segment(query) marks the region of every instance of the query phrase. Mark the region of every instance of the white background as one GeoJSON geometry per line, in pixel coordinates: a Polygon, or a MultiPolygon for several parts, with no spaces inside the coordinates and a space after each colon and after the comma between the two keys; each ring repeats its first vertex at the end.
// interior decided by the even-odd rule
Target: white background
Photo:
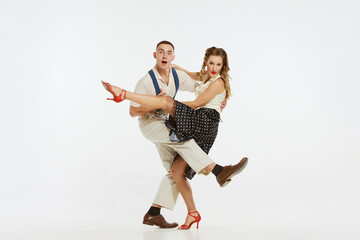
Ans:
{"type": "MultiPolygon", "coordinates": [[[[158,42],[165,39],[174,43],[176,52],[175,63],[192,71],[200,70],[205,49],[212,46],[223,47],[228,53],[232,79],[231,84],[233,95],[222,115],[218,137],[209,155],[221,165],[235,163],[244,156],[250,157],[248,167],[225,188],[219,188],[213,176],[197,176],[191,181],[198,209],[203,217],[199,231],[191,235],[182,235],[179,239],[211,239],[216,231],[226,234],[237,234],[238,239],[359,239],[359,233],[354,230],[360,219],[359,195],[360,145],[359,81],[360,51],[360,3],[354,0],[336,1],[264,1],[175,1],[171,0],[143,1],[76,1],[1,1],[0,12],[1,141],[0,180],[0,234],[10,239],[28,238],[45,239],[86,239],[122,239],[124,233],[129,234],[127,239],[152,239],[146,232],[154,230],[141,225],[142,217],[149,208],[161,179],[165,173],[155,147],[142,136],[135,119],[128,115],[129,102],[117,104],[105,100],[110,95],[101,87],[100,78],[132,91],[137,81],[155,64],[152,54],[158,42]]],[[[180,196],[175,211],[161,211],[169,221],[183,222],[187,210],[180,196]]],[[[192,99],[192,94],[180,94],[179,99],[192,99]]],[[[175,236],[164,231],[166,238],[175,236]]]]}

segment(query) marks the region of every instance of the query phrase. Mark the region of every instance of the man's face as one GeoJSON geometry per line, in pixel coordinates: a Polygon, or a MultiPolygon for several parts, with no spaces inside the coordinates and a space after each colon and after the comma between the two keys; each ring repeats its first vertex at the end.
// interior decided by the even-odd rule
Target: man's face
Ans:
{"type": "Polygon", "coordinates": [[[174,52],[174,50],[171,45],[165,44],[160,44],[157,48],[155,53],[154,51],[154,57],[156,60],[156,64],[160,69],[164,69],[164,70],[169,68],[171,64],[175,57],[174,52]]]}

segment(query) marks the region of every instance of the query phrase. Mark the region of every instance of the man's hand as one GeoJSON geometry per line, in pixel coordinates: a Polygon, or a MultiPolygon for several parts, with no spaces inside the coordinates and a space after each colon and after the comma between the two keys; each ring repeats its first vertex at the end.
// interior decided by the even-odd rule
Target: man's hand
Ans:
{"type": "Polygon", "coordinates": [[[227,100],[224,100],[221,104],[220,108],[221,112],[222,112],[224,108],[225,108],[227,104],[227,100]]]}

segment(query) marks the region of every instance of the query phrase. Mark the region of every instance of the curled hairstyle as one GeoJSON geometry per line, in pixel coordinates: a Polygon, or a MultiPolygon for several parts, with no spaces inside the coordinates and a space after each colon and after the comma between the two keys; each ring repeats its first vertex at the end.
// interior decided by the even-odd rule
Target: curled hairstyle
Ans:
{"type": "Polygon", "coordinates": [[[205,69],[206,68],[206,64],[210,56],[218,56],[222,57],[223,65],[220,72],[220,75],[223,80],[225,85],[226,95],[225,99],[227,99],[230,97],[231,93],[229,79],[230,81],[230,77],[228,73],[230,69],[229,67],[227,54],[225,50],[221,48],[211,47],[206,50],[204,58],[202,67],[200,73],[200,80],[205,82],[209,80],[207,77],[207,73],[205,69]]]}

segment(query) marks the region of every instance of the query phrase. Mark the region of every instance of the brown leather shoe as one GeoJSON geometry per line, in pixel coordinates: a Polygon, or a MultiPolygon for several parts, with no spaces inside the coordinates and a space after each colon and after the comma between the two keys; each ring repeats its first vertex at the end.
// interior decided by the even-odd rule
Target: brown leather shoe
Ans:
{"type": "Polygon", "coordinates": [[[174,228],[178,226],[178,224],[176,223],[168,223],[162,215],[160,214],[156,216],[153,216],[147,213],[144,217],[143,222],[143,224],[151,225],[151,226],[155,225],[161,228],[174,228]]]}
{"type": "Polygon", "coordinates": [[[248,160],[247,156],[246,158],[245,156],[238,164],[234,165],[225,166],[223,170],[221,172],[216,178],[221,188],[225,186],[230,182],[232,177],[233,177],[239,173],[246,167],[248,160]]]}

